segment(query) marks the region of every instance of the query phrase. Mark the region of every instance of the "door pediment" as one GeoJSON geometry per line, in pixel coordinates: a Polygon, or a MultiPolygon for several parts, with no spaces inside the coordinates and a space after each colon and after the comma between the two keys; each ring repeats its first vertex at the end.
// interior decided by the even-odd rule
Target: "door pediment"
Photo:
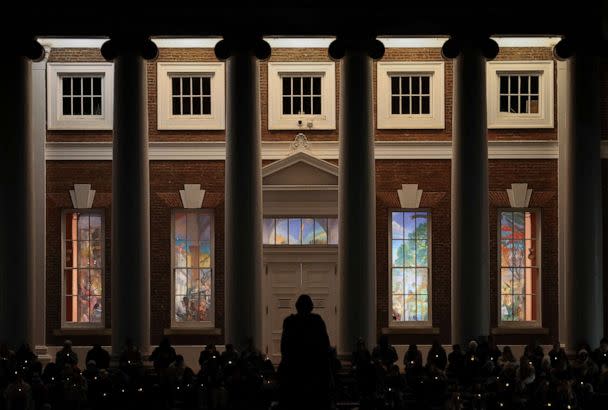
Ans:
{"type": "Polygon", "coordinates": [[[286,190],[301,188],[308,189],[314,188],[325,189],[337,189],[338,183],[338,167],[328,162],[312,156],[304,152],[297,152],[283,159],[274,162],[266,166],[262,170],[263,186],[265,190],[271,190],[284,188],[286,190]]]}

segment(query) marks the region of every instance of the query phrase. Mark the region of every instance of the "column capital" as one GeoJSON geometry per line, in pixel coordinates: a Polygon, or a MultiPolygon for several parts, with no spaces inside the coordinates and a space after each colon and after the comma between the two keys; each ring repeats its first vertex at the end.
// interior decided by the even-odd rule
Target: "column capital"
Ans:
{"type": "Polygon", "coordinates": [[[216,57],[220,60],[226,60],[237,52],[248,52],[252,54],[259,60],[265,60],[269,58],[271,54],[271,48],[268,42],[263,39],[261,35],[251,34],[225,34],[222,40],[217,43],[214,50],[216,57]]]}
{"type": "Polygon", "coordinates": [[[121,54],[128,51],[134,51],[140,53],[143,58],[147,60],[155,59],[158,55],[158,48],[155,43],[151,40],[149,36],[137,34],[122,34],[111,35],[109,40],[104,43],[101,48],[101,53],[106,60],[111,61],[113,60],[121,54]]]}
{"type": "Polygon", "coordinates": [[[8,47],[9,53],[19,56],[23,56],[35,62],[41,61],[45,56],[45,50],[43,46],[34,38],[30,36],[21,36],[17,35],[13,40],[8,47]]]}
{"type": "Polygon", "coordinates": [[[375,60],[381,59],[384,55],[385,49],[384,44],[373,35],[365,33],[361,33],[359,34],[354,34],[338,35],[336,39],[329,45],[328,52],[331,59],[338,60],[343,58],[347,51],[363,51],[371,58],[375,60]]]}
{"type": "Polygon", "coordinates": [[[487,60],[491,60],[495,58],[499,51],[499,47],[497,43],[486,34],[454,34],[446,41],[442,47],[442,54],[444,58],[451,59],[458,57],[465,48],[476,48],[480,49],[481,53],[487,60]]]}
{"type": "Polygon", "coordinates": [[[577,54],[604,56],[608,55],[608,41],[604,40],[599,36],[590,34],[591,35],[567,35],[554,46],[553,51],[555,57],[560,60],[565,60],[577,54]]]}

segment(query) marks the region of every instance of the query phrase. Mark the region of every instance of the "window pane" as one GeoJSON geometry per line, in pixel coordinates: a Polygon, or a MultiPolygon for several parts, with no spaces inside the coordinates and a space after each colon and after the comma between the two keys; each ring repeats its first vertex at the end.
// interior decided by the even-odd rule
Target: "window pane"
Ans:
{"type": "Polygon", "coordinates": [[[181,96],[180,78],[178,77],[173,77],[172,80],[172,95],[175,96],[181,96]]]}
{"type": "Polygon", "coordinates": [[[400,113],[399,101],[400,97],[396,96],[392,96],[394,97],[391,97],[391,113],[394,114],[400,114],[401,112],[400,113]]]}
{"type": "Polygon", "coordinates": [[[410,104],[410,97],[408,96],[404,96],[406,97],[401,97],[401,114],[409,114],[411,113],[410,104]]]}
{"type": "Polygon", "coordinates": [[[417,296],[416,307],[416,311],[417,313],[416,320],[423,321],[427,321],[428,319],[428,295],[419,295],[417,296]]]}
{"type": "Polygon", "coordinates": [[[309,95],[311,94],[312,86],[311,88],[312,78],[310,77],[304,77],[303,80],[303,94],[305,95],[309,95]]]}
{"type": "Polygon", "coordinates": [[[198,254],[199,260],[198,265],[199,267],[210,268],[211,266],[211,243],[206,241],[204,242],[200,242],[199,245],[199,250],[198,254]]]}
{"type": "Polygon", "coordinates": [[[94,78],[93,79],[93,94],[97,96],[101,96],[102,95],[101,88],[102,79],[100,77],[96,77],[94,78]]]}
{"type": "Polygon", "coordinates": [[[409,269],[404,269],[404,293],[409,294],[415,294],[416,292],[416,270],[411,268],[407,268],[409,269]]]}
{"type": "Polygon", "coordinates": [[[198,214],[199,236],[199,241],[211,241],[211,216],[207,214],[200,213],[198,214]]]}
{"type": "Polygon", "coordinates": [[[416,246],[416,240],[405,240],[403,250],[403,266],[408,267],[412,267],[416,266],[416,254],[415,250],[416,246]]]}
{"type": "Polygon", "coordinates": [[[192,110],[192,114],[195,115],[201,115],[201,98],[199,97],[194,97],[192,100],[193,105],[192,110]]]}
{"type": "Polygon", "coordinates": [[[517,94],[518,92],[518,85],[519,77],[517,76],[510,76],[510,93],[513,94],[517,94]]]}
{"type": "Polygon", "coordinates": [[[518,97],[516,96],[511,96],[510,99],[510,113],[517,113],[521,112],[519,110],[518,97]]]}
{"type": "Polygon", "coordinates": [[[410,294],[405,296],[404,316],[404,320],[413,321],[417,320],[416,307],[416,297],[414,294],[410,294]]]}
{"type": "Polygon", "coordinates": [[[416,271],[416,293],[420,295],[427,295],[428,293],[428,269],[424,268],[417,268],[416,271]]]}
{"type": "Polygon", "coordinates": [[[414,114],[420,114],[420,97],[418,96],[415,96],[411,97],[412,106],[411,109],[412,109],[411,113],[414,114]]]}
{"type": "Polygon", "coordinates": [[[415,220],[415,215],[417,215],[413,212],[405,212],[403,213],[404,217],[403,219],[404,233],[404,238],[409,239],[415,239],[415,231],[416,227],[415,220]]]}
{"type": "Polygon", "coordinates": [[[301,93],[301,82],[302,78],[300,77],[294,77],[293,80],[292,88],[293,88],[292,94],[295,95],[300,95],[301,93]]]}
{"type": "Polygon", "coordinates": [[[500,244],[501,256],[501,266],[506,266],[504,267],[512,266],[513,256],[513,241],[511,240],[502,240],[500,244]]]}
{"type": "Polygon", "coordinates": [[[328,228],[327,219],[315,219],[315,244],[327,244],[327,230],[328,228]]]}
{"type": "Polygon", "coordinates": [[[71,78],[69,77],[66,77],[62,78],[62,93],[64,96],[67,95],[71,95],[71,78]]]}
{"type": "Polygon", "coordinates": [[[175,240],[174,257],[174,263],[176,267],[187,267],[187,242],[184,240],[175,240]]]}
{"type": "Polygon", "coordinates": [[[78,220],[77,224],[78,228],[78,240],[89,240],[89,215],[87,214],[77,214],[78,216],[78,220]]]}
{"type": "Polygon", "coordinates": [[[521,76],[520,79],[520,92],[523,93],[528,93],[530,76],[521,76]]]}
{"type": "Polygon", "coordinates": [[[530,81],[530,92],[534,94],[538,94],[539,92],[539,76],[537,75],[533,75],[535,76],[531,76],[530,81]]]}
{"type": "Polygon", "coordinates": [[[314,244],[314,219],[310,218],[306,218],[302,219],[302,243],[306,245],[307,244],[314,244]]]}
{"type": "Polygon", "coordinates": [[[500,96],[500,112],[509,112],[508,101],[508,96],[500,96]]]}
{"type": "Polygon", "coordinates": [[[181,98],[177,97],[173,97],[172,100],[172,111],[173,115],[180,115],[181,113],[181,98]]]}
{"type": "Polygon", "coordinates": [[[197,213],[193,212],[189,212],[188,214],[187,212],[187,238],[185,239],[192,240],[198,240],[199,238],[199,234],[198,217],[197,213]]]}
{"type": "Polygon", "coordinates": [[[321,106],[321,97],[313,97],[313,111],[312,113],[316,115],[320,115],[322,111],[321,106]]]}
{"type": "Polygon", "coordinates": [[[412,94],[419,94],[420,92],[420,77],[418,76],[413,76],[415,77],[411,77],[411,80],[412,94]]]}
{"type": "Polygon", "coordinates": [[[276,222],[276,243],[277,245],[286,244],[288,243],[288,220],[286,219],[277,219],[276,222]]]}
{"type": "Polygon", "coordinates": [[[202,269],[200,272],[200,290],[201,294],[208,295],[210,296],[212,292],[212,285],[211,270],[209,269],[202,269]]]}
{"type": "Polygon", "coordinates": [[[312,99],[310,98],[303,98],[303,112],[308,115],[312,113],[312,99]]]}
{"type": "Polygon", "coordinates": [[[274,235],[275,237],[275,219],[273,218],[264,218],[263,223],[263,243],[266,244],[275,244],[274,235]]]}
{"type": "Polygon", "coordinates": [[[208,77],[203,77],[202,80],[202,91],[203,95],[210,96],[211,93],[210,88],[210,83],[211,79],[208,77]]]}
{"type": "Polygon", "coordinates": [[[314,77],[313,80],[313,94],[316,95],[321,95],[321,78],[319,77],[314,77]]]}
{"type": "Polygon", "coordinates": [[[528,100],[528,96],[520,96],[519,106],[521,107],[521,112],[524,113],[529,113],[528,100]]]}
{"type": "Polygon", "coordinates": [[[182,295],[175,295],[175,322],[183,322],[188,320],[188,313],[190,302],[188,296],[182,295]]]}
{"type": "Polygon", "coordinates": [[[403,321],[404,319],[404,299],[403,295],[393,295],[392,298],[392,319],[395,321],[403,321]]]}
{"type": "Polygon", "coordinates": [[[416,225],[415,237],[418,239],[428,239],[428,218],[427,213],[417,213],[414,215],[415,219],[415,227],[416,225]]]}
{"type": "Polygon", "coordinates": [[[289,241],[288,239],[289,244],[294,244],[298,245],[301,244],[301,220],[298,218],[293,218],[289,219],[289,241]]]}
{"type": "Polygon", "coordinates": [[[184,269],[176,269],[175,272],[175,293],[179,295],[182,294],[186,294],[188,282],[187,281],[187,271],[184,269]]]}
{"type": "Polygon", "coordinates": [[[61,100],[63,100],[62,107],[62,111],[63,115],[72,115],[71,104],[71,98],[69,97],[65,97],[61,100]]]}
{"type": "Polygon", "coordinates": [[[395,294],[403,294],[404,292],[403,277],[404,274],[403,269],[399,268],[396,268],[392,269],[392,293],[395,294]]]}
{"type": "Polygon", "coordinates": [[[184,77],[180,80],[182,80],[182,95],[190,95],[191,93],[191,78],[189,77],[184,77]]]}
{"type": "Polygon", "coordinates": [[[505,94],[508,93],[508,77],[506,76],[500,76],[500,92],[501,94],[505,94]]]}
{"type": "Polygon", "coordinates": [[[421,77],[421,93],[424,94],[429,94],[430,92],[430,77],[426,76],[422,76],[424,77],[421,77]]]}
{"type": "Polygon", "coordinates": [[[82,115],[82,108],[81,103],[82,105],[81,97],[74,97],[72,101],[73,105],[72,106],[72,111],[73,115],[82,115]]]}
{"type": "Polygon", "coordinates": [[[400,239],[404,238],[404,223],[403,218],[404,216],[403,212],[392,212],[392,220],[391,224],[392,228],[392,239],[400,239]]]}
{"type": "Polygon", "coordinates": [[[411,77],[402,77],[400,78],[401,82],[401,94],[409,94],[410,92],[410,81],[411,77]]]}
{"type": "Polygon", "coordinates": [[[283,97],[283,114],[291,114],[291,97],[283,97]]]}
{"type": "Polygon", "coordinates": [[[416,243],[416,266],[428,266],[428,244],[426,240],[417,240],[416,243]]]}
{"type": "Polygon", "coordinates": [[[404,251],[403,246],[404,248],[403,240],[392,240],[392,266],[399,267],[405,266],[404,265],[404,251]]]}
{"type": "Polygon", "coordinates": [[[83,81],[83,95],[91,95],[92,87],[92,78],[88,77],[86,77],[82,79],[83,81]]]}
{"type": "Polygon", "coordinates": [[[102,98],[100,97],[94,97],[93,100],[93,115],[101,115],[103,114],[102,103],[102,98]]]}
{"type": "Polygon", "coordinates": [[[210,317],[211,313],[211,297],[209,296],[202,296],[199,300],[198,312],[200,321],[208,321],[212,319],[210,317]]]}
{"type": "Polygon", "coordinates": [[[291,78],[289,77],[283,77],[282,81],[283,85],[283,95],[291,95],[291,78]]]}
{"type": "Polygon", "coordinates": [[[423,96],[421,99],[421,114],[430,114],[430,98],[427,96],[423,96]]]}
{"type": "Polygon", "coordinates": [[[391,76],[391,93],[394,94],[399,94],[399,87],[400,77],[393,76],[392,78],[391,76]]]}
{"type": "Polygon", "coordinates": [[[90,266],[94,268],[100,268],[103,266],[102,253],[102,242],[98,241],[91,241],[90,244],[91,255],[90,266]]]}
{"type": "Polygon", "coordinates": [[[83,99],[83,115],[91,115],[92,113],[92,99],[88,97],[84,98],[83,99]]]}
{"type": "Polygon", "coordinates": [[[529,108],[529,113],[535,113],[533,114],[539,113],[539,103],[538,96],[533,95],[530,97],[529,108]]]}
{"type": "Polygon", "coordinates": [[[514,239],[524,239],[525,237],[524,212],[513,212],[513,235],[514,239]]]}
{"type": "Polygon", "coordinates": [[[292,114],[301,114],[302,109],[301,105],[301,101],[300,97],[296,97],[298,98],[293,98],[292,103],[293,101],[293,109],[292,114]]]}
{"type": "Polygon", "coordinates": [[[202,100],[202,114],[205,115],[210,115],[211,113],[211,97],[203,97],[202,100]]]}
{"type": "Polygon", "coordinates": [[[201,85],[201,78],[199,77],[193,77],[192,80],[192,95],[201,95],[201,90],[202,92],[201,85]]]}
{"type": "Polygon", "coordinates": [[[81,90],[82,90],[81,84],[81,80],[83,80],[79,77],[75,77],[77,78],[73,78],[72,84],[73,88],[73,90],[72,94],[75,95],[80,95],[82,94],[81,90]]]}
{"type": "Polygon", "coordinates": [[[182,103],[182,115],[190,115],[191,113],[191,101],[190,97],[182,97],[181,101],[182,103]]]}

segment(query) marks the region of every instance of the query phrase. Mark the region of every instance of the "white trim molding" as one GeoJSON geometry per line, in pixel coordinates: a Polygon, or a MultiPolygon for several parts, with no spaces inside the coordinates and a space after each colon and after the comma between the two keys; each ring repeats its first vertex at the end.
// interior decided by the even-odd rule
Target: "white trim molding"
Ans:
{"type": "Polygon", "coordinates": [[[47,114],[49,130],[111,130],[113,126],[113,80],[114,74],[113,63],[105,62],[97,63],[48,63],[47,78],[47,114]],[[63,115],[62,101],[63,93],[61,80],[63,76],[96,76],[101,77],[101,88],[102,110],[101,115],[63,115]]]}
{"type": "MultiPolygon", "coordinates": [[[[149,160],[225,160],[225,141],[206,141],[204,142],[149,142],[149,160]]],[[[451,159],[452,149],[450,141],[375,141],[375,160],[390,159],[451,159]]],[[[510,141],[494,140],[488,142],[488,159],[558,159],[558,143],[554,140],[510,141]]],[[[112,142],[46,142],[46,160],[112,160],[112,142]]],[[[292,141],[264,141],[262,145],[262,160],[275,160],[282,159],[292,154],[291,147],[292,141]]],[[[332,159],[338,159],[339,151],[338,141],[315,141],[306,152],[311,156],[325,160],[332,159]]],[[[603,158],[608,158],[608,142],[603,142],[603,158]]]]}
{"type": "MultiPolygon", "coordinates": [[[[487,125],[489,129],[520,128],[554,128],[554,61],[533,61],[490,61],[486,63],[487,125]],[[500,84],[499,77],[504,74],[515,75],[539,75],[538,104],[538,113],[524,113],[526,114],[500,112],[500,84]]],[[[519,87],[517,93],[519,96],[519,87]]]]}
{"type": "Polygon", "coordinates": [[[332,130],[336,128],[336,97],[335,62],[268,62],[268,129],[273,130],[305,130],[309,129],[324,130],[332,130]],[[282,77],[291,75],[296,76],[321,76],[321,115],[308,114],[292,115],[283,114],[282,105],[283,86],[282,77]]]}
{"type": "Polygon", "coordinates": [[[377,129],[445,129],[444,86],[444,61],[434,61],[428,62],[419,61],[415,62],[377,62],[377,129]],[[430,101],[429,106],[430,110],[429,114],[392,114],[391,105],[391,77],[396,76],[429,76],[429,91],[430,101]]]}
{"type": "Polygon", "coordinates": [[[264,40],[273,48],[328,48],[331,42],[335,40],[335,37],[264,37],[264,40]]]}
{"type": "Polygon", "coordinates": [[[158,62],[157,67],[157,126],[159,130],[223,130],[225,126],[225,85],[224,62],[195,63],[183,62],[158,62]],[[207,115],[173,115],[172,108],[172,84],[171,79],[175,76],[201,76],[210,78],[211,113],[207,115]]]}

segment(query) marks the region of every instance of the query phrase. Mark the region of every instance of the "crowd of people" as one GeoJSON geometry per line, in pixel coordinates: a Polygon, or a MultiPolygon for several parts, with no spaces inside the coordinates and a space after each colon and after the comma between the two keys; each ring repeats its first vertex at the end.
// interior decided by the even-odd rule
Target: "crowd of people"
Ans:
{"type": "MultiPolygon", "coordinates": [[[[508,345],[501,349],[488,339],[472,340],[464,349],[455,344],[449,355],[439,342],[434,342],[425,359],[416,345],[410,345],[400,362],[397,351],[383,335],[371,352],[361,338],[355,343],[350,364],[337,360],[335,349],[330,348],[326,355],[320,349],[311,353],[295,367],[285,365],[277,371],[270,360],[250,343],[240,352],[228,343],[221,353],[211,344],[201,351],[198,362],[200,367],[195,373],[165,338],[145,360],[131,341],[127,340],[124,349],[114,363],[107,351],[97,344],[88,352],[83,367],[68,340],[57,354],[54,361],[43,366],[26,343],[13,352],[6,344],[0,344],[0,410],[148,408],[153,409],[293,409],[293,397],[308,397],[321,389],[328,398],[327,408],[392,409],[418,408],[425,409],[608,409],[608,339],[604,338],[596,350],[582,345],[574,357],[569,358],[558,343],[546,353],[538,343],[527,346],[520,358],[516,358],[508,345]],[[294,374],[298,368],[307,370],[294,374]]],[[[285,338],[284,344],[301,342],[302,335],[291,332],[292,340],[285,338]]]]}

